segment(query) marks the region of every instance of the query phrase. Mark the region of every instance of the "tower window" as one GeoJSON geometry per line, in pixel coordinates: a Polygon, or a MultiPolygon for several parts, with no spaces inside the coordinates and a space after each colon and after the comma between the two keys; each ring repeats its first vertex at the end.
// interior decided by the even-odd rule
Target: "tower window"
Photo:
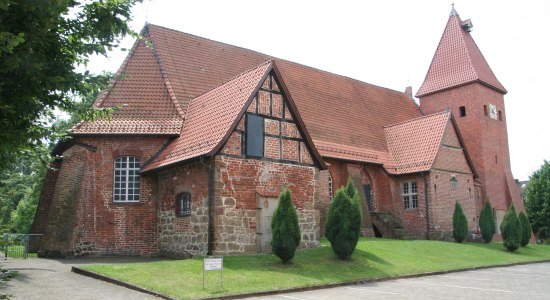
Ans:
{"type": "Polygon", "coordinates": [[[483,105],[483,109],[485,117],[486,116],[488,116],[488,110],[487,105],[483,105]]]}
{"type": "Polygon", "coordinates": [[[498,162],[498,158],[496,154],[495,156],[495,164],[499,163],[498,162]]]}
{"type": "Polygon", "coordinates": [[[460,106],[459,109],[460,113],[460,117],[465,117],[466,115],[466,110],[465,106],[460,106]]]}
{"type": "Polygon", "coordinates": [[[503,120],[502,113],[502,111],[498,111],[498,118],[501,122],[503,120]]]}

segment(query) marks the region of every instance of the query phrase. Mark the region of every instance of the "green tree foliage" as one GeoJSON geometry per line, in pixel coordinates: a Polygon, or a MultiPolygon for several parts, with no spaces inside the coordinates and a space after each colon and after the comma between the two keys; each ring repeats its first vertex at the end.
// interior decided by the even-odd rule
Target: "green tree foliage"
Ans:
{"type": "Polygon", "coordinates": [[[539,239],[544,239],[550,237],[550,162],[545,160],[541,168],[533,173],[525,190],[525,205],[533,231],[539,239]]]}
{"type": "Polygon", "coordinates": [[[358,195],[357,190],[348,189],[351,183],[353,189],[353,182],[349,181],[347,187],[338,190],[330,206],[326,227],[326,238],[330,241],[332,249],[340,259],[345,260],[351,256],[357,244],[361,231],[361,212],[357,201],[358,195]]]}
{"type": "Polygon", "coordinates": [[[485,243],[489,243],[492,241],[493,237],[496,232],[496,225],[493,214],[493,209],[490,202],[489,198],[487,198],[485,205],[480,214],[479,223],[480,228],[482,237],[485,243]]]}
{"type": "MultiPolygon", "coordinates": [[[[105,54],[111,49],[119,44],[121,38],[128,34],[135,34],[130,30],[131,9],[138,0],[97,0],[79,1],[57,0],[0,0],[0,129],[0,173],[25,150],[30,151],[42,144],[44,137],[50,135],[49,125],[55,109],[59,109],[71,111],[75,110],[74,101],[75,95],[88,95],[92,90],[96,76],[77,70],[78,65],[85,65],[92,54],[105,54]]],[[[95,110],[89,110],[84,116],[96,115],[95,110]]]]}
{"type": "Polygon", "coordinates": [[[519,213],[518,218],[521,225],[521,246],[524,247],[529,243],[531,236],[531,226],[528,218],[526,214],[523,211],[519,213]]]}
{"type": "Polygon", "coordinates": [[[453,233],[452,235],[455,241],[459,243],[462,243],[467,236],[468,232],[468,225],[466,215],[465,215],[461,206],[460,203],[456,202],[455,204],[455,208],[453,216],[453,233]]]}
{"type": "Polygon", "coordinates": [[[522,233],[521,224],[517,216],[516,212],[515,207],[512,203],[501,224],[500,228],[503,240],[503,245],[510,251],[514,251],[518,249],[521,243],[522,233]]]}
{"type": "Polygon", "coordinates": [[[286,263],[293,259],[297,248],[301,240],[301,234],[296,209],[292,201],[290,190],[285,189],[279,197],[279,203],[273,215],[271,225],[273,237],[272,238],[272,251],[277,256],[285,263],[286,263]]]}

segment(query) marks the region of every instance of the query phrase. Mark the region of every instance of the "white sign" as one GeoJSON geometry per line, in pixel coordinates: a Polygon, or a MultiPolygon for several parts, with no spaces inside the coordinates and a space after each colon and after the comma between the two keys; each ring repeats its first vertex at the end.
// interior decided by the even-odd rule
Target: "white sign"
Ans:
{"type": "Polygon", "coordinates": [[[223,270],[223,258],[204,258],[204,270],[207,271],[219,270],[223,270]]]}

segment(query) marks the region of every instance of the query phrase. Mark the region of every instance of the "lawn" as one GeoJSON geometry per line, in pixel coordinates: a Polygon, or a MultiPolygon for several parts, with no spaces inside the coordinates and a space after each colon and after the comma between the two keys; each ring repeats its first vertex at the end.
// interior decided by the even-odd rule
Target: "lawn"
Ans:
{"type": "Polygon", "coordinates": [[[365,238],[361,239],[350,261],[341,261],[337,259],[327,241],[323,241],[320,248],[298,251],[292,263],[284,266],[274,255],[225,256],[224,260],[223,291],[219,286],[219,270],[207,273],[207,289],[203,291],[202,259],[164,260],[147,263],[100,265],[87,265],[85,269],[127,282],[174,297],[184,299],[210,297],[251,292],[319,285],[365,279],[375,279],[407,274],[456,269],[468,267],[494,265],[550,259],[550,245],[530,245],[513,253],[505,251],[501,243],[482,244],[474,243],[461,244],[435,241],[411,241],[365,238]]]}

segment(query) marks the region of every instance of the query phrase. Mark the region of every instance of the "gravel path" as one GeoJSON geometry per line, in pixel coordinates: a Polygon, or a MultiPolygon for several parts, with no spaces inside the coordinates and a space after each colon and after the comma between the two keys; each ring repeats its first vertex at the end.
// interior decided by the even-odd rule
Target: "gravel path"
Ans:
{"type": "Polygon", "coordinates": [[[160,299],[153,296],[145,294],[119,286],[87,277],[71,272],[71,267],[98,263],[129,263],[151,261],[140,258],[95,258],[75,259],[57,260],[32,258],[34,259],[16,259],[0,260],[0,264],[2,268],[19,272],[19,275],[10,281],[4,282],[0,282],[0,295],[5,294],[10,295],[15,299],[38,299],[42,300],[55,299],[160,299]]]}

